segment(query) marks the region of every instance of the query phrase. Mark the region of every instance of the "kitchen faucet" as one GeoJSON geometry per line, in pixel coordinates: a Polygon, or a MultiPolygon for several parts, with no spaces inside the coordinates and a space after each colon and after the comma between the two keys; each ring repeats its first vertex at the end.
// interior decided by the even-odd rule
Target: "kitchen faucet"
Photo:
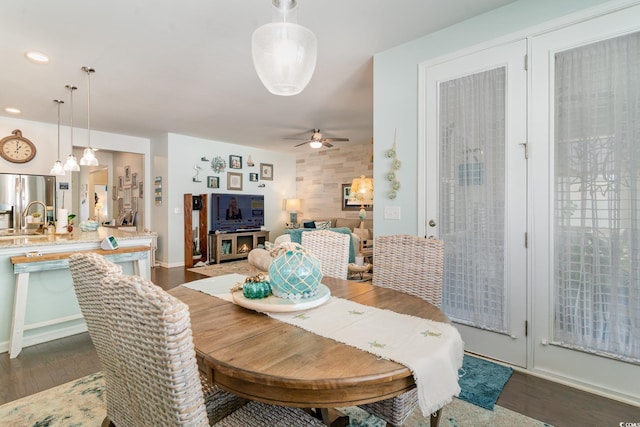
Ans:
{"type": "Polygon", "coordinates": [[[31,206],[35,204],[40,204],[43,208],[43,213],[42,224],[38,228],[37,232],[43,232],[48,228],[47,219],[47,209],[46,204],[38,200],[30,201],[26,207],[23,212],[23,229],[26,230],[27,228],[26,217],[28,216],[28,212],[31,206]]]}

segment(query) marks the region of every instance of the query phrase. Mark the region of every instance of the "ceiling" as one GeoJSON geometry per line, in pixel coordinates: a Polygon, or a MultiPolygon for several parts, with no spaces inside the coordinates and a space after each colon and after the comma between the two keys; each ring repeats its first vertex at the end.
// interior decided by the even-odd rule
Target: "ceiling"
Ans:
{"type": "MultiPolygon", "coordinates": [[[[251,57],[251,35],[256,28],[271,21],[271,0],[117,0],[107,1],[47,0],[4,0],[0,13],[0,64],[0,115],[9,116],[4,107],[18,107],[22,112],[17,118],[56,124],[57,112],[53,99],[60,98],[66,102],[62,108],[62,124],[67,125],[70,119],[68,83],[79,87],[74,93],[74,126],[87,127],[87,75],[80,69],[84,65],[97,70],[91,77],[91,129],[149,138],[168,132],[280,151],[293,151],[295,142],[284,137],[310,138],[312,128],[320,128],[325,137],[347,137],[353,142],[368,142],[373,135],[373,55],[508,3],[514,0],[315,0],[298,0],[298,23],[314,31],[318,41],[318,59],[313,79],[301,94],[290,97],[273,96],[263,87],[254,70],[251,57]],[[24,52],[37,49],[51,57],[49,65],[32,64],[25,59],[24,52]]],[[[312,150],[305,145],[294,150],[312,150]]]]}

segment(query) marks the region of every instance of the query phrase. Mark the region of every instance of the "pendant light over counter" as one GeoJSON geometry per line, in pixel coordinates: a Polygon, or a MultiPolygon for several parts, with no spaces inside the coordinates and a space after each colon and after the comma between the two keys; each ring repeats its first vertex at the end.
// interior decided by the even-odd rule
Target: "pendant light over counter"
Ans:
{"type": "MultiPolygon", "coordinates": [[[[73,107],[73,91],[78,89],[77,87],[72,85],[66,85],[65,87],[69,90],[70,94],[70,107],[71,111],[70,128],[70,142],[71,150],[73,150],[73,134],[74,130],[73,125],[73,116],[74,112],[73,107]]],[[[73,172],[75,171],[79,171],[80,169],[76,156],[71,152],[68,156],[64,165],[64,170],[73,172]]]]}
{"type": "Polygon", "coordinates": [[[317,41],[313,32],[306,28],[296,23],[297,7],[297,0],[272,0],[273,10],[273,22],[264,25],[255,30],[252,37],[252,54],[254,66],[259,77],[265,87],[273,94],[283,96],[291,96],[300,93],[308,84],[315,70],[317,53],[317,41]]]}
{"type": "Polygon", "coordinates": [[[52,101],[57,104],[57,159],[54,164],[54,165],[50,171],[50,175],[66,175],[61,161],[59,160],[60,156],[60,105],[64,103],[64,101],[56,99],[52,101]]]}
{"type": "Polygon", "coordinates": [[[87,147],[84,151],[83,156],[80,161],[80,166],[98,166],[99,163],[91,146],[90,127],[90,116],[91,94],[91,74],[95,72],[94,69],[83,65],[82,69],[87,75],[88,79],[87,94],[88,92],[87,99],[87,147]]]}

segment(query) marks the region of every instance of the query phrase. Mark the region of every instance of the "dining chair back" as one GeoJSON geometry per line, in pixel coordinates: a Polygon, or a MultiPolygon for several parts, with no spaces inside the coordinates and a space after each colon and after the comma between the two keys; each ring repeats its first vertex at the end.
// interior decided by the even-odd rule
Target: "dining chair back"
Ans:
{"type": "Polygon", "coordinates": [[[306,231],[301,234],[301,245],[317,257],[320,261],[323,276],[328,276],[341,279],[347,279],[348,272],[349,256],[351,241],[350,235],[327,230],[317,230],[315,231],[306,231]]]}
{"type": "Polygon", "coordinates": [[[107,323],[112,335],[113,344],[120,360],[119,369],[130,391],[128,410],[134,420],[132,426],[157,426],[161,425],[184,426],[204,426],[209,424],[195,357],[188,306],[165,292],[160,288],[140,277],[119,275],[107,277],[103,283],[105,291],[105,307],[109,312],[107,323]]]}
{"type": "Polygon", "coordinates": [[[122,274],[122,268],[96,253],[85,252],[72,255],[69,260],[69,264],[76,296],[90,336],[101,364],[107,392],[106,397],[107,417],[121,425],[130,425],[133,420],[129,415],[126,409],[128,405],[129,395],[128,390],[119,375],[118,362],[110,331],[106,321],[107,313],[104,307],[104,291],[101,284],[104,279],[111,276],[118,276],[122,274]]]}
{"type": "MultiPolygon", "coordinates": [[[[105,293],[105,308],[109,313],[107,321],[114,345],[118,350],[119,368],[130,391],[129,410],[133,419],[132,424],[120,424],[116,422],[116,426],[138,427],[149,426],[209,426],[233,427],[291,425],[322,426],[322,422],[300,409],[283,407],[244,400],[243,405],[219,420],[212,420],[208,414],[195,354],[188,306],[149,281],[141,277],[120,275],[107,277],[103,282],[105,293]]],[[[230,403],[222,398],[210,402],[218,406],[230,403]]],[[[227,396],[233,395],[218,389],[227,396]]]]}
{"type": "Polygon", "coordinates": [[[444,242],[436,239],[429,239],[411,235],[392,235],[390,236],[380,236],[375,239],[374,252],[375,265],[372,282],[374,286],[386,287],[419,297],[440,308],[442,302],[442,294],[444,267],[444,242]]]}
{"type": "MultiPolygon", "coordinates": [[[[374,250],[375,265],[372,282],[374,286],[389,288],[422,298],[437,307],[441,307],[442,299],[443,276],[444,266],[444,243],[440,240],[423,238],[410,235],[393,235],[389,236],[380,236],[375,239],[374,250]]],[[[400,426],[406,421],[418,404],[417,388],[415,388],[396,397],[359,406],[368,412],[384,420],[391,426],[400,426]]],[[[437,425],[441,414],[441,410],[431,416],[431,425],[437,425]]]]}

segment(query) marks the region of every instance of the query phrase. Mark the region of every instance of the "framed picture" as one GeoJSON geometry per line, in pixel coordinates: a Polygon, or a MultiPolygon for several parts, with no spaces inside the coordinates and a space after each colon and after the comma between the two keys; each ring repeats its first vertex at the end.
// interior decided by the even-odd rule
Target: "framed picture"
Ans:
{"type": "Polygon", "coordinates": [[[227,190],[242,190],[243,188],[243,177],[241,173],[228,172],[227,175],[227,190]]]}
{"type": "Polygon", "coordinates": [[[229,168],[232,169],[242,169],[242,156],[230,155],[229,158],[229,168]]]}
{"type": "MultiPolygon", "coordinates": [[[[358,204],[348,204],[348,200],[351,192],[351,184],[342,184],[342,211],[360,211],[362,205],[358,204]]],[[[364,207],[366,211],[373,211],[373,205],[365,205],[364,207]]]]}
{"type": "Polygon", "coordinates": [[[136,173],[132,173],[131,178],[131,187],[132,189],[136,189],[138,185],[138,174],[136,173]]]}
{"type": "Polygon", "coordinates": [[[131,180],[131,171],[130,166],[125,166],[124,168],[124,172],[125,182],[130,182],[131,180]]]}
{"type": "Polygon", "coordinates": [[[258,182],[259,177],[258,173],[251,173],[250,172],[249,177],[250,182],[258,182]]]}
{"type": "Polygon", "coordinates": [[[154,195],[155,205],[158,206],[162,205],[162,177],[160,176],[156,176],[154,180],[154,195]]]}
{"type": "Polygon", "coordinates": [[[207,187],[210,188],[219,188],[219,177],[213,176],[207,176],[207,187]]]}
{"type": "Polygon", "coordinates": [[[124,209],[131,208],[131,200],[132,198],[131,187],[132,186],[128,185],[124,188],[123,205],[124,209]]]}
{"type": "Polygon", "coordinates": [[[119,176],[118,179],[118,191],[123,191],[124,183],[124,178],[123,176],[119,176]]]}
{"type": "Polygon", "coordinates": [[[273,180],[273,164],[260,163],[260,174],[261,174],[260,178],[263,180],[273,180]]]}
{"type": "MultiPolygon", "coordinates": [[[[124,214],[123,198],[118,198],[118,213],[119,215],[124,214]]],[[[121,225],[120,222],[119,225],[121,225]]]]}
{"type": "Polygon", "coordinates": [[[144,189],[143,182],[139,182],[138,185],[138,196],[139,198],[143,198],[144,194],[144,189]]]}

